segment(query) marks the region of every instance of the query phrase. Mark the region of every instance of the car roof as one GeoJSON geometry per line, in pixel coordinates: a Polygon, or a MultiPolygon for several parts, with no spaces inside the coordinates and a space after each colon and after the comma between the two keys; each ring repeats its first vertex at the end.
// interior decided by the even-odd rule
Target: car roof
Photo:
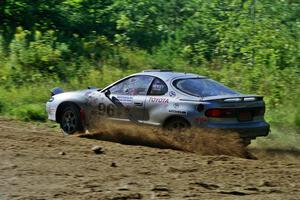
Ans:
{"type": "Polygon", "coordinates": [[[179,78],[206,78],[205,76],[201,76],[196,74],[190,73],[176,72],[169,70],[146,70],[144,71],[139,73],[133,74],[136,75],[143,75],[154,76],[159,78],[165,81],[172,79],[179,78]]]}
{"type": "Polygon", "coordinates": [[[118,80],[119,81],[114,82],[107,86],[102,89],[101,91],[105,91],[106,89],[111,87],[117,83],[122,81],[130,77],[140,75],[144,75],[157,77],[166,82],[174,79],[183,78],[183,79],[188,78],[206,78],[205,76],[201,76],[196,74],[191,73],[175,72],[171,70],[145,70],[142,72],[133,74],[118,80]]]}

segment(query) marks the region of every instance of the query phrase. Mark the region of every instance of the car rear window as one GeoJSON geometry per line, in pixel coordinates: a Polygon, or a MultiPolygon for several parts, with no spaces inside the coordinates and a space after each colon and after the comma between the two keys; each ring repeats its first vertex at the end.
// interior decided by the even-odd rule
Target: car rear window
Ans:
{"type": "Polygon", "coordinates": [[[215,96],[222,95],[228,95],[239,94],[239,93],[213,80],[204,78],[189,78],[187,79],[178,79],[173,82],[173,85],[178,89],[183,92],[194,96],[201,97],[215,96]]]}

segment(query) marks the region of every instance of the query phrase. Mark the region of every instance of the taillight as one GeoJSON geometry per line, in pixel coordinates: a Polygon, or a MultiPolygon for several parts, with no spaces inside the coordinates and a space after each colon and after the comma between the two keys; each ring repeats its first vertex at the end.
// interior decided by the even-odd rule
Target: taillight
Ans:
{"type": "Polygon", "coordinates": [[[219,109],[210,109],[206,111],[205,114],[207,117],[220,117],[221,115],[221,110],[219,109]]]}
{"type": "Polygon", "coordinates": [[[205,114],[207,117],[220,118],[233,118],[237,117],[246,112],[250,113],[253,116],[263,116],[265,112],[265,107],[258,107],[254,108],[215,108],[206,110],[205,114]]]}
{"type": "Polygon", "coordinates": [[[213,109],[208,109],[205,113],[205,114],[207,117],[220,118],[232,118],[236,116],[236,111],[233,109],[224,108],[224,109],[219,108],[215,108],[213,109]]]}

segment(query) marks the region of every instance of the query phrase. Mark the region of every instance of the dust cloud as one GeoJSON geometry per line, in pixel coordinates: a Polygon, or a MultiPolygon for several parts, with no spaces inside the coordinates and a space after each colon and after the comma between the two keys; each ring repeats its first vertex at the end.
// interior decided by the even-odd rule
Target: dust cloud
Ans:
{"type": "Polygon", "coordinates": [[[183,131],[170,131],[157,127],[150,126],[148,125],[126,124],[118,122],[104,121],[101,124],[97,123],[89,134],[81,134],[80,137],[116,142],[129,145],[140,145],[161,148],[166,148],[178,150],[195,153],[202,155],[226,155],[244,158],[252,158],[247,149],[240,138],[237,133],[212,129],[207,129],[193,128],[183,131]]]}
{"type": "Polygon", "coordinates": [[[260,160],[270,160],[291,161],[300,160],[300,150],[295,148],[289,148],[271,147],[266,148],[264,147],[251,147],[250,149],[249,147],[249,152],[251,152],[251,154],[255,155],[256,158],[260,160]]]}

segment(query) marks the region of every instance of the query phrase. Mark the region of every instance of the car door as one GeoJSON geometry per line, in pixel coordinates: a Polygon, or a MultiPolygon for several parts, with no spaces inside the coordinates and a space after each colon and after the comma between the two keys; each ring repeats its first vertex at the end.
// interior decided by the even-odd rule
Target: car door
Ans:
{"type": "Polygon", "coordinates": [[[113,104],[117,107],[119,114],[118,119],[128,119],[136,122],[145,120],[145,106],[146,96],[149,88],[154,78],[150,76],[142,75],[133,76],[118,83],[109,88],[110,94],[109,96],[113,104]]]}
{"type": "Polygon", "coordinates": [[[166,113],[169,103],[169,96],[165,96],[168,92],[168,88],[165,82],[159,78],[155,78],[152,83],[149,90],[146,100],[145,111],[145,121],[147,121],[151,123],[161,123],[161,120],[165,118],[166,113]]]}

